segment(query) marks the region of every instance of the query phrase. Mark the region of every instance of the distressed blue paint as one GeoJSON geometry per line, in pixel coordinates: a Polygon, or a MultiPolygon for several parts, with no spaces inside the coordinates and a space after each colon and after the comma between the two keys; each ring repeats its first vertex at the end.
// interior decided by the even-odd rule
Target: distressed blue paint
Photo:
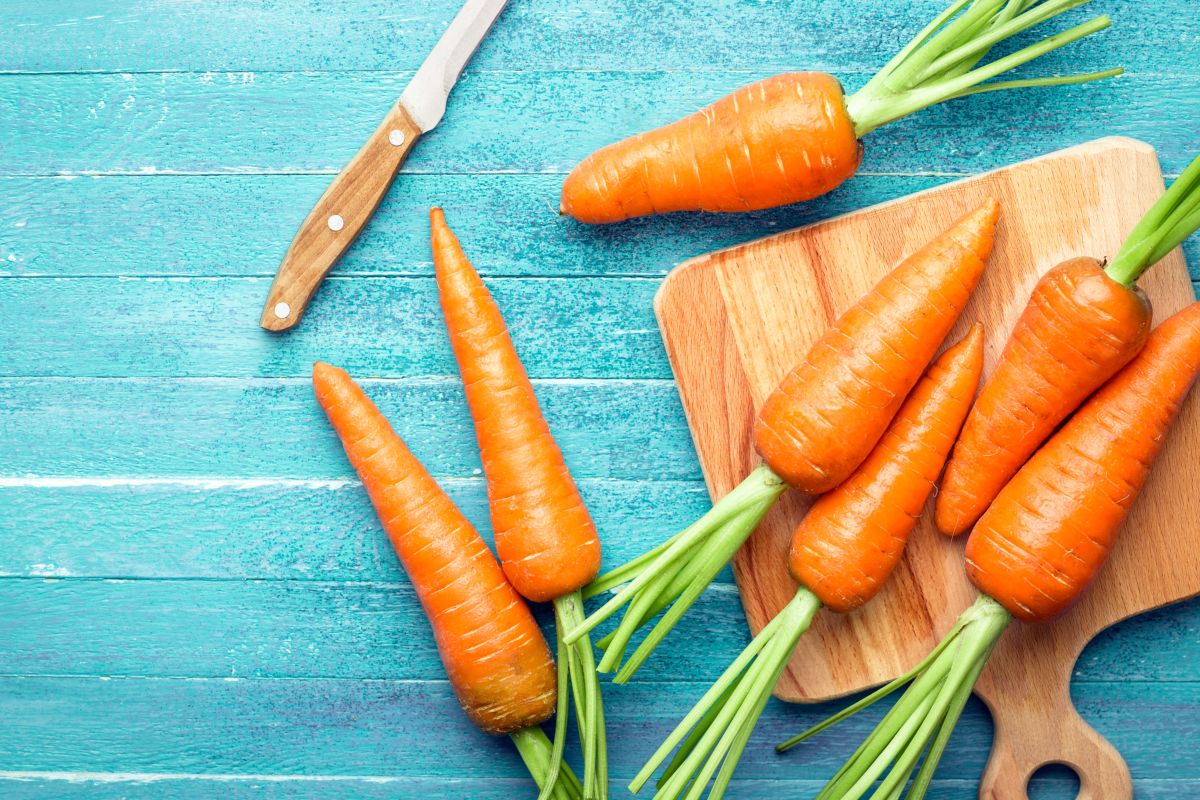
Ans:
{"type": "MultiPolygon", "coordinates": [[[[216,172],[221,173],[323,171],[340,169],[375,126],[407,82],[410,73],[205,73],[0,75],[9,102],[0,105],[0,128],[19,133],[6,154],[5,174],[216,172]]],[[[771,74],[762,69],[743,72],[479,72],[466,75],[456,88],[454,112],[414,150],[404,169],[408,173],[564,172],[597,147],[693,111],[742,84],[771,74]]],[[[1129,135],[1158,146],[1167,171],[1178,171],[1200,147],[1200,133],[1190,121],[1200,116],[1200,69],[1188,74],[1132,73],[1109,82],[1056,89],[1030,89],[1020,95],[988,94],[936,107],[870,135],[862,168],[865,172],[974,172],[1106,135],[1129,135]]],[[[870,74],[843,75],[849,87],[864,83],[870,74]]]]}
{"type": "MultiPolygon", "coordinates": [[[[437,314],[426,241],[426,207],[441,203],[504,305],[550,418],[604,535],[609,562],[620,561],[692,518],[707,500],[648,305],[658,278],[681,259],[1103,135],[1131,134],[1157,145],[1166,172],[1175,174],[1200,147],[1200,26],[1189,0],[1099,0],[1057,28],[1104,10],[1116,27],[1051,57],[1033,73],[1124,63],[1132,74],[1104,85],[974,98],[929,111],[871,136],[862,175],[829,196],[803,206],[739,216],[682,215],[593,230],[554,214],[561,173],[594,147],[698,108],[734,86],[781,69],[826,68],[854,88],[943,1],[514,0],[456,92],[446,123],[421,146],[297,334],[270,338],[255,328],[259,299],[299,219],[392,100],[459,2],[374,0],[195,3],[8,0],[0,12],[0,188],[0,479],[0,614],[0,797],[87,800],[178,798],[523,797],[530,789],[511,747],[473,732],[449,697],[414,599],[302,377],[313,357],[333,359],[368,378],[368,389],[489,538],[479,463],[437,314]],[[55,485],[40,478],[97,479],[86,485],[55,485]]],[[[1073,689],[1083,715],[1126,754],[1142,798],[1180,798],[1200,793],[1200,770],[1188,748],[1161,745],[1200,737],[1200,603],[1186,603],[1117,625],[1085,650],[1073,689]]],[[[664,646],[639,686],[609,689],[615,791],[746,638],[727,573],[664,646]]],[[[786,759],[767,746],[829,710],[771,703],[729,797],[809,797],[877,716],[857,720],[786,759]]],[[[963,798],[972,794],[991,739],[985,711],[972,702],[931,798],[963,798]]],[[[1060,771],[1035,778],[1035,798],[1069,798],[1072,781],[1060,771]]],[[[1200,243],[1187,245],[1193,271],[1200,267],[1200,243]]]]}

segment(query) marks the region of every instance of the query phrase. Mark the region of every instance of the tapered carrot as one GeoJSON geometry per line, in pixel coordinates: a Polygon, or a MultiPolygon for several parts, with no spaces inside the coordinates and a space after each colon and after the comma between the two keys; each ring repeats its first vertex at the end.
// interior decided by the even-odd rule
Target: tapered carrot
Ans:
{"type": "Polygon", "coordinates": [[[967,337],[940,356],[912,391],[878,445],[849,479],[816,501],[793,535],[789,565],[791,574],[800,584],[794,599],[767,624],[672,733],[630,785],[637,792],[678,744],[682,746],[659,780],[656,800],[673,800],[691,785],[690,797],[697,797],[716,775],[709,799],[721,798],[751,732],[798,641],[821,606],[843,613],[857,608],[875,595],[891,574],[919,517],[971,404],[982,370],[983,328],[977,323],[967,337]]]}
{"type": "Polygon", "coordinates": [[[1034,623],[1052,619],[1070,607],[1099,573],[1200,370],[1200,304],[1196,302],[1153,330],[1143,351],[1100,390],[1019,470],[975,526],[966,549],[968,575],[982,594],[930,656],[910,672],[809,731],[779,746],[783,750],[911,681],[911,685],[871,735],[823,791],[820,798],[860,798],[882,777],[876,796],[897,797],[929,748],[907,797],[922,798],[965,703],[994,646],[1013,617],[1034,623]]]}
{"type": "Polygon", "coordinates": [[[936,523],[943,532],[953,536],[968,530],[1032,453],[1072,411],[1138,353],[1145,343],[1151,326],[1151,305],[1134,283],[1140,275],[1200,226],[1200,161],[1198,157],[1143,218],[1108,266],[1093,258],[1074,258],[1052,269],[1039,281],[998,362],[969,417],[949,463],[937,501],[936,523]]]}
{"type": "MultiPolygon", "coordinates": [[[[551,749],[538,725],[553,713],[556,700],[556,671],[548,647],[525,602],[511,586],[480,536],[398,437],[380,411],[342,369],[318,362],[312,371],[316,397],[336,431],[373,504],[383,526],[406,571],[429,620],[451,686],[468,717],[485,733],[512,735],[534,778],[544,783],[551,749]]],[[[578,782],[564,769],[552,796],[564,799],[580,797],[578,782]]]]}
{"type": "Polygon", "coordinates": [[[824,73],[802,72],[781,74],[743,87],[687,118],[611,145],[591,154],[568,175],[562,190],[561,211],[585,223],[608,223],[648,214],[685,210],[738,211],[767,208],[810,199],[832,190],[855,173],[862,159],[861,138],[870,131],[942,101],[971,94],[1010,88],[1078,83],[1121,74],[1121,69],[1077,75],[983,83],[1022,64],[1109,26],[1111,21],[1103,15],[982,66],[977,66],[995,44],[1090,0],[956,0],[862,88],[846,97],[838,80],[824,73]]]}
{"type": "MultiPolygon", "coordinates": [[[[554,601],[559,639],[559,660],[568,664],[568,681],[575,700],[585,765],[583,784],[585,798],[607,798],[607,774],[604,718],[591,641],[584,637],[568,648],[562,640],[563,629],[583,623],[583,601],[579,590],[595,578],[600,568],[601,551],[596,529],[540,409],[534,390],[514,347],[497,304],[467,258],[439,207],[430,212],[432,248],[444,319],[461,374],[486,475],[493,530],[502,568],[515,589],[534,602],[554,601]]],[[[555,746],[562,748],[566,686],[561,693],[555,746]]]]}
{"type": "Polygon", "coordinates": [[[989,199],[897,266],[850,309],[814,344],[807,355],[780,383],[759,411],[754,440],[764,462],[698,521],[656,549],[599,578],[584,594],[595,594],[628,581],[627,585],[567,636],[568,641],[588,631],[624,604],[630,604],[618,628],[599,643],[607,648],[599,668],[612,669],[619,665],[632,635],[660,612],[671,607],[616,675],[617,683],[628,679],[737,550],[789,484],[806,493],[823,493],[844,481],[871,452],[966,305],[991,252],[999,205],[989,199]]]}

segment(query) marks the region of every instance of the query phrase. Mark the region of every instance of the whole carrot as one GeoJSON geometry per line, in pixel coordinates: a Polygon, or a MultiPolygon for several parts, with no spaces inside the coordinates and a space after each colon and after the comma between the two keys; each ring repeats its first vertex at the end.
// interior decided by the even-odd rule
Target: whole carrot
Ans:
{"type": "Polygon", "coordinates": [[[1050,620],[1070,607],[1098,574],[1200,370],[1200,304],[1196,302],[1153,330],[1143,351],[1099,391],[1021,468],[976,525],[966,549],[968,575],[982,593],[928,658],[910,672],[809,731],[779,746],[783,750],[912,681],[910,687],[819,797],[860,798],[882,777],[875,796],[898,797],[928,747],[927,753],[907,797],[922,798],[963,707],[998,638],[1014,616],[1031,623],[1050,620]]]}
{"type": "Polygon", "coordinates": [[[983,329],[976,323],[969,335],[939,358],[911,392],[878,445],[849,479],[817,501],[793,534],[789,567],[800,586],[793,600],[768,623],[683,720],[629,786],[636,793],[678,744],[681,748],[659,779],[656,800],[673,800],[691,785],[690,798],[697,797],[716,775],[709,799],[721,798],[751,733],[798,641],[822,605],[843,614],[863,604],[883,586],[899,560],[971,404],[982,371],[983,329]]]}
{"type": "MultiPolygon", "coordinates": [[[[567,663],[567,680],[574,695],[584,759],[584,797],[604,799],[607,795],[604,717],[591,642],[585,636],[568,648],[562,640],[563,629],[583,622],[583,601],[579,590],[595,578],[600,568],[601,551],[596,529],[540,409],[534,390],[514,347],[497,304],[467,258],[439,207],[431,210],[431,242],[444,319],[460,371],[474,424],[487,484],[493,529],[502,567],[513,587],[530,601],[555,603],[560,663],[567,663]]],[[[561,753],[566,715],[566,687],[560,687],[556,752],[561,753]]]]}
{"type": "Polygon", "coordinates": [[[851,308],[814,345],[806,356],[780,383],[758,414],[754,441],[764,462],[698,521],[648,553],[599,578],[584,594],[592,595],[629,582],[580,626],[567,633],[567,641],[584,634],[628,602],[629,606],[617,629],[598,643],[607,649],[599,668],[616,669],[633,634],[665,608],[671,607],[617,673],[615,682],[624,682],[632,675],[737,550],[789,484],[802,491],[819,494],[843,482],[871,452],[965,307],[989,257],[999,210],[995,200],[988,200],[897,266],[851,308]]]}
{"type": "Polygon", "coordinates": [[[1151,325],[1151,304],[1134,284],[1140,275],[1200,226],[1200,161],[1199,157],[1149,210],[1108,266],[1093,258],[1073,258],[1052,269],[1039,281],[1003,352],[968,419],[948,465],[937,501],[937,526],[950,536],[964,532],[975,522],[1018,469],[1061,422],[1089,396],[1136,355],[1145,344],[1151,325]]]}
{"type": "Polygon", "coordinates": [[[825,73],[803,72],[781,74],[743,87],[687,118],[611,145],[591,154],[568,175],[562,190],[561,211],[585,223],[610,223],[648,214],[685,210],[740,211],[766,208],[811,199],[831,190],[854,174],[862,159],[861,138],[871,131],[941,101],[982,92],[1021,87],[1078,83],[1121,74],[1120,68],[1087,74],[983,83],[1022,64],[1109,26],[1109,17],[1103,15],[979,67],[991,46],[1089,0],[956,0],[863,87],[847,97],[837,79],[825,73]]]}
{"type": "MultiPolygon", "coordinates": [[[[487,734],[510,734],[539,785],[546,781],[551,747],[538,726],[554,712],[556,697],[556,672],[548,647],[527,606],[506,579],[484,541],[399,438],[379,410],[343,370],[320,362],[314,365],[313,380],[316,397],[339,436],[414,587],[432,627],[441,659],[460,704],[470,719],[487,734]]],[[[580,796],[578,781],[563,769],[552,796],[566,800],[580,796]]]]}

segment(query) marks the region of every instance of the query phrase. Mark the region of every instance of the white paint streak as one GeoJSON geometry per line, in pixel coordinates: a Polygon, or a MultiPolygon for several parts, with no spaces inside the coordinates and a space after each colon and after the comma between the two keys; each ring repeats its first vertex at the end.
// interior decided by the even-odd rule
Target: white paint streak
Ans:
{"type": "Polygon", "coordinates": [[[151,783],[169,781],[200,781],[233,782],[249,781],[278,783],[301,782],[332,783],[337,782],[359,782],[385,784],[405,780],[397,776],[347,775],[304,775],[149,773],[18,771],[0,771],[0,780],[42,780],[75,783],[151,783]]]}
{"type": "Polygon", "coordinates": [[[0,477],[0,489],[11,488],[70,488],[87,487],[106,488],[154,486],[185,487],[207,490],[235,489],[240,490],[250,490],[266,488],[293,488],[334,490],[360,484],[355,480],[316,480],[273,478],[146,478],[124,477],[17,477],[0,477]]]}

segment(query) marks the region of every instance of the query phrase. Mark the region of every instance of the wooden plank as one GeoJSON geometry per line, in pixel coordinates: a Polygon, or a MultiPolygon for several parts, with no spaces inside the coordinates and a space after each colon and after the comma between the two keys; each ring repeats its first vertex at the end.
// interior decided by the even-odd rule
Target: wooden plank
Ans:
{"type": "MultiPolygon", "coordinates": [[[[415,69],[461,3],[456,0],[428,0],[398,8],[387,0],[349,0],[331,5],[294,2],[225,5],[161,3],[150,0],[121,0],[98,7],[87,0],[59,0],[51,4],[27,0],[8,0],[0,11],[0,26],[9,33],[0,61],[0,71],[145,70],[415,69]]],[[[604,0],[579,0],[568,5],[552,0],[527,0],[511,4],[474,58],[471,69],[494,70],[520,65],[532,69],[618,69],[654,65],[664,68],[876,69],[893,50],[945,7],[945,0],[910,0],[889,4],[811,3],[798,10],[786,0],[768,0],[748,6],[736,0],[711,0],[613,4],[604,0]]],[[[1177,38],[1190,21],[1188,0],[1161,0],[1157,4],[1109,3],[1104,9],[1077,11],[1047,29],[1060,30],[1103,10],[1113,14],[1117,28],[1096,41],[1075,45],[1073,66],[1111,61],[1171,72],[1173,53],[1162,44],[1177,38]]],[[[1041,27],[1021,40],[1030,42],[1041,27]]]]}
{"type": "MultiPolygon", "coordinates": [[[[353,473],[336,438],[313,399],[310,383],[304,379],[124,379],[86,380],[48,379],[0,379],[0,441],[6,446],[0,476],[265,477],[323,480],[349,478],[353,473]]],[[[534,381],[547,419],[576,478],[696,480],[699,474],[675,389],[669,381],[589,380],[534,381]]],[[[408,378],[402,381],[363,379],[363,385],[434,475],[463,477],[479,473],[478,454],[459,380],[454,378],[408,378]]]]}
{"type": "MultiPolygon", "coordinates": [[[[306,203],[315,200],[329,183],[327,175],[205,175],[197,176],[110,176],[87,178],[0,178],[0,276],[274,276],[284,250],[307,211],[306,203]]],[[[729,215],[683,215],[644,219],[614,229],[569,224],[555,212],[561,175],[402,175],[383,201],[370,226],[336,267],[334,275],[432,275],[428,236],[428,208],[442,203],[476,268],[482,275],[574,276],[663,275],[681,259],[752,239],[773,228],[786,229],[933,186],[949,177],[863,175],[831,194],[806,204],[757,213],[729,215]]]]}
{"type": "MultiPolygon", "coordinates": [[[[191,679],[8,677],[0,680],[0,765],[4,770],[304,774],[450,775],[504,779],[519,777],[523,770],[509,742],[485,736],[471,727],[444,682],[305,679],[191,679]]],[[[1188,747],[1162,747],[1163,740],[1194,741],[1200,710],[1200,684],[1080,683],[1075,694],[1082,714],[1129,756],[1137,778],[1197,778],[1198,765],[1188,747]]],[[[771,701],[739,765],[739,779],[828,779],[879,718],[883,708],[847,720],[788,756],[778,756],[770,746],[837,709],[838,704],[798,706],[771,701]]],[[[626,781],[696,699],[702,684],[631,685],[609,691],[610,764],[615,786],[626,781]]],[[[990,726],[978,703],[973,700],[947,751],[938,774],[941,779],[978,779],[990,745],[990,726]]]]}
{"type": "MultiPolygon", "coordinates": [[[[482,800],[511,800],[528,792],[528,782],[519,778],[499,779],[464,779],[451,776],[353,779],[348,777],[245,778],[196,776],[129,777],[124,779],[84,776],[54,779],[24,778],[6,779],[0,774],[0,793],[9,800],[44,800],[48,795],[60,800],[300,800],[402,800],[452,796],[482,800]]],[[[750,798],[814,797],[823,786],[821,781],[796,777],[776,780],[733,780],[726,797],[732,800],[746,800],[750,798]]],[[[1036,776],[1030,785],[1030,796],[1042,800],[1074,800],[1079,784],[1065,768],[1047,768],[1047,776],[1036,776]]],[[[1193,781],[1165,778],[1138,780],[1138,797],[1144,800],[1175,800],[1186,795],[1195,785],[1193,781]]],[[[926,797],[930,800],[961,800],[974,794],[975,780],[934,780],[926,797]]],[[[623,781],[613,780],[611,790],[616,797],[625,791],[623,781]]]]}
{"type": "MultiPolygon", "coordinates": [[[[438,680],[444,676],[424,618],[407,580],[393,563],[384,580],[194,580],[0,579],[0,661],[6,674],[98,676],[304,678],[438,680]]],[[[1191,603],[1128,621],[1089,648],[1074,671],[1075,681],[1200,682],[1200,603],[1191,603]]],[[[648,684],[693,683],[699,686],[715,678],[730,658],[748,643],[743,611],[726,575],[664,641],[638,679],[648,684]]],[[[181,550],[189,540],[189,525],[180,523],[181,550]]],[[[539,619],[548,627],[551,618],[545,606],[538,608],[539,619]]],[[[608,690],[619,704],[622,688],[608,690]]],[[[378,542],[384,535],[368,526],[378,542]]],[[[312,537],[302,529],[294,538],[312,537]]]]}
{"type": "MultiPolygon", "coordinates": [[[[145,482],[105,479],[69,479],[0,482],[0,542],[0,577],[212,578],[221,579],[348,581],[404,581],[403,574],[358,481],[306,481],[171,479],[145,482]],[[63,536],[63,514],[69,512],[71,536],[63,536]]],[[[690,522],[709,500],[700,481],[669,481],[581,479],[580,490],[604,539],[605,563],[614,566],[641,554],[690,522]]],[[[481,477],[441,479],[440,483],[490,543],[491,534],[484,482],[481,477]]]]}
{"type": "MultiPolygon", "coordinates": [[[[165,73],[4,75],[6,103],[0,106],[0,130],[13,131],[0,175],[40,175],[97,173],[220,173],[337,171],[353,155],[400,93],[410,73],[165,73]]],[[[403,170],[408,173],[521,172],[565,172],[593,150],[624,136],[671,121],[770,71],[743,72],[472,72],[455,88],[453,113],[416,148],[403,170]]],[[[867,173],[964,172],[996,167],[1104,135],[1124,135],[1146,139],[1158,146],[1166,171],[1179,171],[1200,149],[1200,130],[1187,122],[1200,116],[1200,75],[1133,73],[1118,80],[1063,88],[1024,90],[1019,99],[1020,119],[1013,119],[1014,100],[1002,93],[981,95],[935,108],[870,135],[862,168],[867,173]]]]}
{"type": "MultiPolygon", "coordinates": [[[[115,280],[104,278],[0,279],[0,337],[10,343],[0,354],[0,376],[114,377],[309,376],[314,358],[330,361],[358,376],[392,377],[419,374],[457,376],[433,277],[330,278],[321,288],[301,326],[283,336],[267,335],[257,327],[258,316],[270,278],[152,278],[115,280]]],[[[489,281],[527,369],[532,377],[585,379],[621,377],[665,379],[671,377],[651,307],[658,279],[558,278],[496,278],[489,281]]]]}

